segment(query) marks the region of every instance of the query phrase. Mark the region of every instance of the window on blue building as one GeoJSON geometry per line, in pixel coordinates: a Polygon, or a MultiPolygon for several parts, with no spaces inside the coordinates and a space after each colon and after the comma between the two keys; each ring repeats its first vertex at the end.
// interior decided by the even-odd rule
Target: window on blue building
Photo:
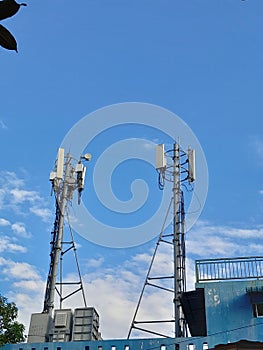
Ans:
{"type": "Polygon", "coordinates": [[[187,350],[195,350],[195,345],[191,343],[192,344],[187,345],[187,350]]]}
{"type": "Polygon", "coordinates": [[[254,317],[263,317],[263,303],[257,303],[253,304],[253,311],[254,317]]]}
{"type": "Polygon", "coordinates": [[[130,349],[129,345],[125,345],[124,350],[129,350],[130,349]]]}

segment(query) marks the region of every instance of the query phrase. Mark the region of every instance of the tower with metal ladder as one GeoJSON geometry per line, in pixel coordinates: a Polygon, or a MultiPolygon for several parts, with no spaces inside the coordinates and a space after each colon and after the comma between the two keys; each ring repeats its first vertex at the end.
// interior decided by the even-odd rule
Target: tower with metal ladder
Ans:
{"type": "Polygon", "coordinates": [[[172,182],[172,196],[162,229],[152,257],[146,277],[135,311],[128,334],[129,339],[133,331],[150,333],[156,336],[170,337],[167,331],[168,324],[173,325],[173,336],[178,337],[187,337],[187,327],[183,312],[181,301],[182,294],[186,291],[185,252],[185,220],[184,197],[183,187],[187,185],[191,188],[195,178],[195,159],[194,150],[190,149],[186,152],[181,148],[179,140],[174,144],[173,148],[165,152],[163,144],[157,145],[156,152],[156,168],[159,174],[159,188],[163,189],[166,181],[172,182]],[[143,299],[149,287],[159,289],[171,295],[164,298],[169,298],[173,307],[173,317],[166,319],[153,318],[148,320],[143,320],[139,317],[139,313],[143,299]],[[173,263],[172,270],[167,275],[166,271],[162,274],[156,276],[153,272],[154,264],[159,252],[161,245],[169,245],[173,263]],[[170,214],[172,217],[172,224],[169,232],[163,232],[170,214]]]}

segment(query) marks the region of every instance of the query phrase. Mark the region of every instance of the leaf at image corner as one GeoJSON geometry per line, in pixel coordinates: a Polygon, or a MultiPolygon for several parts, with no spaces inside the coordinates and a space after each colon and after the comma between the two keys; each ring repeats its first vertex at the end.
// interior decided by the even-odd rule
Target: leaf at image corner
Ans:
{"type": "Polygon", "coordinates": [[[26,6],[26,4],[24,3],[19,4],[14,0],[4,0],[0,1],[0,20],[7,19],[5,18],[11,17],[17,13],[20,8],[20,6],[26,6]]]}
{"type": "Polygon", "coordinates": [[[0,25],[0,45],[4,48],[10,50],[15,50],[17,53],[17,44],[16,40],[13,36],[4,26],[0,25]]]}

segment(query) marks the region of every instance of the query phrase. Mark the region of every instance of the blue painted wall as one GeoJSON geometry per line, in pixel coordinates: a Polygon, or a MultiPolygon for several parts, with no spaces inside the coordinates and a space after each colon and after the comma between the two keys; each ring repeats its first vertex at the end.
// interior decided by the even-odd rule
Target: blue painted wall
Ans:
{"type": "Polygon", "coordinates": [[[263,341],[263,317],[254,318],[252,306],[247,290],[248,289],[259,289],[263,288],[263,280],[255,280],[237,281],[229,280],[227,281],[209,282],[196,284],[196,287],[202,287],[205,291],[205,305],[206,309],[207,333],[210,343],[216,344],[234,342],[243,339],[255,341],[263,341]]]}

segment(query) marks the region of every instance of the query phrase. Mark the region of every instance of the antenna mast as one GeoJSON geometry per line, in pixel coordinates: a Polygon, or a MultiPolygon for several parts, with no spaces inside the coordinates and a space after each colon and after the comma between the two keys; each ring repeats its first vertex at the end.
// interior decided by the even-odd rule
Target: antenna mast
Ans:
{"type": "MultiPolygon", "coordinates": [[[[64,149],[59,148],[55,171],[50,173],[50,179],[56,200],[56,212],[54,226],[52,233],[49,271],[47,279],[44,301],[44,305],[42,313],[52,314],[54,308],[55,292],[58,292],[60,303],[60,310],[62,307],[62,301],[81,290],[85,306],[86,308],[86,302],[83,285],[76,253],[76,249],[72,232],[70,227],[71,241],[67,242],[63,242],[64,232],[65,216],[67,216],[67,203],[72,200],[74,190],[78,190],[79,200],[84,187],[84,183],[86,167],[81,163],[81,159],[74,168],[72,164],[73,159],[69,152],[66,156],[64,165],[64,149]],[[79,281],[69,282],[63,282],[62,269],[62,263],[64,254],[71,250],[73,248],[79,277],[79,281]],[[72,292],[65,296],[63,296],[63,285],[67,284],[78,286],[78,288],[72,292]],[[57,278],[60,269],[60,280],[58,283],[57,278]],[[64,251],[64,245],[68,245],[68,246],[64,251]]],[[[80,158],[88,160],[92,157],[88,154],[80,158]]]]}
{"type": "Polygon", "coordinates": [[[182,310],[180,299],[181,295],[185,290],[186,286],[185,273],[185,256],[184,225],[184,210],[183,191],[181,190],[180,167],[180,147],[179,143],[175,143],[173,150],[173,240],[174,262],[174,300],[175,334],[176,337],[181,337],[186,336],[186,326],[182,310]]]}
{"type": "Polygon", "coordinates": [[[181,184],[187,180],[189,184],[195,181],[195,173],[194,150],[189,149],[187,154],[180,147],[179,139],[173,146],[171,150],[164,152],[164,144],[157,145],[156,150],[156,168],[159,174],[159,188],[163,189],[166,181],[171,182],[173,186],[171,202],[167,211],[164,224],[160,234],[140,296],[130,328],[128,335],[129,339],[133,329],[134,329],[160,336],[169,337],[168,335],[145,328],[147,324],[155,324],[174,323],[174,333],[175,337],[183,337],[187,336],[187,331],[186,322],[183,313],[181,302],[182,293],[186,291],[185,254],[185,229],[184,225],[185,219],[184,200],[184,196],[181,184]],[[170,320],[146,320],[148,321],[137,320],[138,313],[143,297],[146,286],[156,287],[172,294],[173,300],[173,309],[174,319],[170,320]],[[155,258],[156,258],[158,249],[161,243],[165,243],[172,246],[173,256],[173,275],[151,276],[155,258]],[[165,234],[163,232],[171,208],[173,214],[172,225],[173,227],[172,232],[165,234]],[[172,281],[172,287],[168,288],[163,282],[172,281]],[[172,159],[172,164],[165,162],[172,159]]]}

